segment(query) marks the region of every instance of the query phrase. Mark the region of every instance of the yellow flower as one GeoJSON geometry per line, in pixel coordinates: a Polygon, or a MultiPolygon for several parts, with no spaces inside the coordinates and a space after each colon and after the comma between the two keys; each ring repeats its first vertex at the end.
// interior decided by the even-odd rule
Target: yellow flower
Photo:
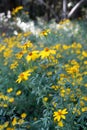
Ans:
{"type": "Polygon", "coordinates": [[[43,99],[43,102],[47,102],[48,100],[47,96],[46,98],[45,96],[43,99]]]}
{"type": "Polygon", "coordinates": [[[16,54],[16,58],[19,59],[21,59],[23,56],[25,52],[24,51],[20,51],[20,52],[16,54]]]}
{"type": "Polygon", "coordinates": [[[70,48],[70,46],[68,45],[63,45],[63,49],[66,50],[70,48]]]}
{"type": "Polygon", "coordinates": [[[70,46],[74,49],[75,49],[77,45],[77,43],[75,42],[70,46]]]}
{"type": "Polygon", "coordinates": [[[81,50],[82,47],[83,46],[79,43],[77,43],[77,48],[80,48],[81,50]]]}
{"type": "Polygon", "coordinates": [[[79,65],[75,65],[73,66],[66,69],[66,70],[68,74],[74,74],[79,73],[79,65]]]}
{"type": "Polygon", "coordinates": [[[65,92],[67,92],[63,89],[61,89],[60,92],[61,97],[64,97],[65,96],[65,92]]]}
{"type": "Polygon", "coordinates": [[[16,82],[21,83],[19,82],[28,80],[28,78],[31,74],[32,70],[28,70],[26,71],[25,71],[19,74],[21,75],[18,76],[18,80],[17,78],[16,82]]]}
{"type": "Polygon", "coordinates": [[[8,127],[8,128],[5,129],[7,130],[16,130],[13,128],[8,127]]]}
{"type": "Polygon", "coordinates": [[[21,125],[25,122],[24,121],[23,119],[19,119],[18,122],[19,125],[21,125]]]}
{"type": "Polygon", "coordinates": [[[18,62],[17,61],[13,61],[15,62],[10,65],[10,69],[14,69],[18,66],[18,62]]]}
{"type": "Polygon", "coordinates": [[[10,103],[14,102],[14,98],[10,98],[9,101],[10,103]]]}
{"type": "Polygon", "coordinates": [[[81,99],[80,104],[80,106],[84,106],[85,104],[81,99]]]}
{"type": "Polygon", "coordinates": [[[3,104],[3,107],[6,108],[8,107],[8,104],[3,104]]]}
{"type": "Polygon", "coordinates": [[[56,53],[56,51],[54,50],[48,49],[50,48],[46,48],[40,52],[40,55],[42,59],[47,58],[51,55],[57,54],[56,53]]]}
{"type": "Polygon", "coordinates": [[[9,124],[9,122],[8,121],[4,123],[4,128],[6,128],[9,124]]]}
{"type": "Polygon", "coordinates": [[[87,107],[83,107],[82,110],[82,112],[87,112],[87,107]]]}
{"type": "Polygon", "coordinates": [[[47,72],[47,76],[51,76],[52,74],[51,70],[50,72],[47,72]]]}
{"type": "Polygon", "coordinates": [[[54,85],[50,87],[56,91],[61,87],[59,86],[54,85]]]}
{"type": "Polygon", "coordinates": [[[12,124],[14,127],[17,123],[17,119],[15,118],[13,118],[12,124]]]}
{"type": "Polygon", "coordinates": [[[17,96],[21,94],[22,93],[21,90],[18,90],[16,93],[17,96]]]}
{"type": "Polygon", "coordinates": [[[55,109],[57,105],[57,103],[56,102],[52,102],[52,104],[54,107],[55,109]]]}
{"type": "Polygon", "coordinates": [[[7,35],[4,33],[2,33],[3,38],[5,36],[7,35]]]}
{"type": "Polygon", "coordinates": [[[53,113],[54,121],[58,121],[58,123],[61,119],[65,119],[66,117],[64,116],[68,113],[66,108],[62,110],[60,109],[57,111],[53,113]]]}
{"type": "Polygon", "coordinates": [[[84,84],[85,87],[87,87],[87,84],[84,84]]]}
{"type": "Polygon", "coordinates": [[[84,57],[87,57],[87,51],[83,51],[82,54],[84,57]]]}
{"type": "Polygon", "coordinates": [[[70,20],[68,19],[64,19],[58,23],[61,25],[62,24],[70,23],[70,20]]]}
{"type": "Polygon", "coordinates": [[[26,113],[22,113],[21,116],[21,118],[24,118],[22,119],[26,118],[27,114],[26,113]]]}
{"type": "Polygon", "coordinates": [[[66,94],[69,95],[71,91],[71,89],[69,88],[66,89],[66,94]]]}
{"type": "Polygon", "coordinates": [[[62,121],[59,121],[58,124],[58,126],[63,127],[64,126],[62,121]]]}
{"type": "Polygon", "coordinates": [[[31,61],[33,61],[37,59],[38,57],[39,59],[39,55],[38,52],[40,51],[34,51],[30,52],[26,57],[26,60],[29,61],[33,60],[31,61]]]}
{"type": "Polygon", "coordinates": [[[10,48],[6,48],[3,54],[4,57],[7,58],[11,57],[12,55],[12,50],[10,48]]]}
{"type": "Polygon", "coordinates": [[[87,101],[87,96],[82,97],[83,100],[86,101],[87,101]]]}
{"type": "Polygon", "coordinates": [[[31,41],[27,41],[26,44],[25,42],[22,48],[25,50],[28,48],[34,47],[33,46],[33,45],[31,41]]]}
{"type": "Polygon", "coordinates": [[[0,125],[0,130],[4,130],[4,126],[2,125],[0,125]]]}
{"type": "Polygon", "coordinates": [[[5,46],[4,45],[0,45],[0,51],[1,53],[4,49],[5,51],[5,46]]]}
{"type": "Polygon", "coordinates": [[[50,30],[48,28],[47,30],[43,30],[40,34],[40,36],[47,36],[50,32],[50,30]]]}
{"type": "Polygon", "coordinates": [[[87,60],[83,62],[85,63],[83,64],[87,65],[87,60]]]}
{"type": "Polygon", "coordinates": [[[13,88],[8,88],[7,91],[7,93],[11,93],[13,90],[13,88]]]}
{"type": "Polygon", "coordinates": [[[14,14],[18,13],[18,11],[23,9],[23,6],[20,6],[16,7],[14,10],[13,8],[12,15],[16,15],[14,14]]]}
{"type": "Polygon", "coordinates": [[[7,122],[3,123],[5,124],[0,125],[0,130],[4,130],[9,124],[8,120],[7,122]]]}
{"type": "Polygon", "coordinates": [[[38,118],[34,117],[34,121],[38,120],[36,119],[38,118]]]}

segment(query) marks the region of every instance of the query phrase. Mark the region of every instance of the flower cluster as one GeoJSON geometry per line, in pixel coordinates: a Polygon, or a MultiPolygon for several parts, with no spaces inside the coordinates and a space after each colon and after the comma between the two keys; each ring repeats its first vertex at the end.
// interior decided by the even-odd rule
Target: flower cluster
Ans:
{"type": "MultiPolygon", "coordinates": [[[[69,129],[72,130],[81,129],[86,130],[87,126],[86,122],[87,118],[86,114],[87,112],[87,54],[87,50],[86,52],[87,44],[87,39],[81,40],[81,42],[73,40],[70,43],[71,37],[66,38],[66,33],[64,35],[64,30],[60,29],[60,34],[59,31],[55,32],[51,30],[45,30],[41,33],[40,33],[38,37],[33,36],[30,32],[24,33],[19,33],[15,36],[7,37],[2,35],[0,43],[0,129],[2,130],[6,129],[7,130],[19,130],[17,129],[32,130],[30,129],[37,130],[35,129],[42,130],[40,129],[46,130],[50,129],[55,130],[65,130],[69,129]],[[66,43],[66,39],[68,39],[67,41],[66,43]],[[65,40],[64,38],[65,35],[65,40]]],[[[61,27],[64,24],[69,24],[70,22],[69,20],[65,21],[65,20],[60,23],[61,27]]],[[[82,38],[81,37],[81,33],[78,32],[78,39],[82,38]]],[[[70,31],[68,34],[69,35],[70,31]]]]}

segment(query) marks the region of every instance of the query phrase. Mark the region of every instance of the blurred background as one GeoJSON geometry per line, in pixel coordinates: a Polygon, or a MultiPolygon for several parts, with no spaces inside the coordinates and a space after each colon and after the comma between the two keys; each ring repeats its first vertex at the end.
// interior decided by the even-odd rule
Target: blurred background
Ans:
{"type": "Polygon", "coordinates": [[[15,1],[11,0],[0,0],[0,13],[5,12],[6,15],[8,10],[12,11],[15,8],[19,6],[23,6],[25,11],[29,12],[29,15],[31,19],[35,20],[39,17],[44,19],[44,20],[48,21],[52,19],[55,19],[57,22],[66,17],[72,18],[83,17],[87,17],[87,0],[13,0],[15,1]],[[76,7],[74,12],[70,15],[69,16],[70,11],[77,5],[77,7],[76,7]]]}
{"type": "MultiPolygon", "coordinates": [[[[15,29],[17,24],[17,30],[21,28],[23,28],[20,30],[26,31],[26,27],[23,29],[24,26],[27,26],[30,28],[32,27],[33,28],[34,25],[39,23],[40,26],[43,26],[44,23],[50,23],[52,21],[56,23],[58,23],[62,20],[65,19],[76,20],[74,19],[85,18],[83,19],[87,20],[87,0],[0,0],[0,29],[2,32],[6,32],[7,28],[10,31],[12,31],[13,25],[15,29]],[[27,22],[27,25],[24,24],[27,22]],[[10,22],[10,27],[9,25],[10,22]],[[15,21],[15,25],[14,23],[15,21]],[[20,26],[22,27],[19,27],[20,26]]],[[[32,30],[34,29],[31,29],[32,30]]]]}

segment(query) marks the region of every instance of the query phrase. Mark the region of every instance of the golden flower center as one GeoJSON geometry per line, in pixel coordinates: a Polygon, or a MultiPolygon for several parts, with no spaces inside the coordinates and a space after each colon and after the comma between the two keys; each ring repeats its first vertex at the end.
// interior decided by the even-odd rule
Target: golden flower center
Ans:
{"type": "Polygon", "coordinates": [[[58,115],[62,115],[62,112],[58,112],[58,115]]]}
{"type": "Polygon", "coordinates": [[[23,72],[21,75],[20,73],[20,77],[24,77],[24,76],[23,72]]]}
{"type": "Polygon", "coordinates": [[[23,55],[23,52],[18,53],[21,55],[23,55]]]}
{"type": "Polygon", "coordinates": [[[32,52],[30,52],[29,55],[30,57],[32,54],[32,52]]]}
{"type": "Polygon", "coordinates": [[[48,50],[49,52],[49,48],[45,48],[46,53],[48,50]]]}

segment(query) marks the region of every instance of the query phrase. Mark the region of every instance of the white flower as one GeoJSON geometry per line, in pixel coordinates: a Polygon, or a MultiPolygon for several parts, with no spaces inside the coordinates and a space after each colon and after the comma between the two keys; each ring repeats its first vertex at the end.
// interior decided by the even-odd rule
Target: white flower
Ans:
{"type": "Polygon", "coordinates": [[[18,35],[18,33],[15,29],[13,33],[14,35],[18,35]]]}

